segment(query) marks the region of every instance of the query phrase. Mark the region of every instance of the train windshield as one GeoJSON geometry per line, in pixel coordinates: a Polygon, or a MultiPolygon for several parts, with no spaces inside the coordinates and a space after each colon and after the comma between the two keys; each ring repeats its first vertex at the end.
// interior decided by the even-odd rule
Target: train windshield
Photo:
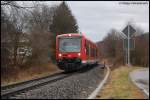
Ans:
{"type": "Polygon", "coordinates": [[[62,52],[80,52],[81,44],[81,38],[79,37],[63,37],[59,38],[59,51],[62,52]]]}

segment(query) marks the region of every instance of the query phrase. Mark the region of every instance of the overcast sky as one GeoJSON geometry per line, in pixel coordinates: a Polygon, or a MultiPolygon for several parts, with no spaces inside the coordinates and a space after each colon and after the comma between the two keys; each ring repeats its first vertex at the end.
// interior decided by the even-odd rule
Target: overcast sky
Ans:
{"type": "MultiPolygon", "coordinates": [[[[95,42],[100,41],[103,39],[112,28],[119,30],[117,31],[122,31],[123,27],[124,28],[128,21],[132,21],[137,27],[139,27],[145,31],[143,32],[149,32],[149,1],[134,1],[136,2],[130,1],[88,1],[67,1],[67,3],[72,12],[76,19],[79,27],[80,32],[83,32],[86,36],[88,38],[95,42]]],[[[46,4],[51,5],[60,3],[60,1],[47,1],[46,4]]]]}

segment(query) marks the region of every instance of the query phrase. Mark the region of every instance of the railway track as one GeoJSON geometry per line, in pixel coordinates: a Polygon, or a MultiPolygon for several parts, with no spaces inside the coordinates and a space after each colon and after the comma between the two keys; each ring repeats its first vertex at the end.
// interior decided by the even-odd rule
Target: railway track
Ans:
{"type": "Polygon", "coordinates": [[[51,75],[35,79],[27,81],[26,81],[19,83],[11,85],[1,87],[1,98],[4,99],[9,99],[9,98],[24,92],[32,89],[35,88],[48,84],[52,83],[65,78],[70,76],[74,73],[67,73],[67,74],[63,72],[59,72],[61,73],[58,73],[51,75]]]}
{"type": "Polygon", "coordinates": [[[15,84],[4,86],[1,87],[1,98],[4,99],[8,99],[15,98],[16,96],[24,94],[27,91],[32,90],[36,88],[38,88],[45,85],[53,83],[57,81],[62,80],[66,78],[79,73],[83,73],[88,71],[93,68],[95,67],[87,67],[85,68],[81,68],[83,69],[74,72],[68,73],[62,72],[56,73],[52,75],[50,75],[43,77],[35,79],[22,82],[15,84]]]}

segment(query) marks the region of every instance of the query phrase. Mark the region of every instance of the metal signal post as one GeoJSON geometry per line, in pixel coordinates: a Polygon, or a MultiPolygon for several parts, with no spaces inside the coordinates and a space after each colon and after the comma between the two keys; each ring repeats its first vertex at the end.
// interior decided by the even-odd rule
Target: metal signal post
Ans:
{"type": "MultiPolygon", "coordinates": [[[[123,32],[126,36],[127,41],[127,45],[128,45],[126,49],[126,44],[125,46],[126,42],[125,40],[124,45],[125,49],[124,47],[125,51],[125,54],[126,56],[125,55],[126,63],[129,67],[130,65],[131,67],[130,58],[130,50],[131,48],[129,47],[134,46],[134,44],[132,45],[130,42],[131,36],[134,35],[132,34],[136,32],[136,31],[132,26],[128,24],[124,29],[123,32]],[[130,46],[130,45],[131,45],[132,46],[130,46]]],[[[132,42],[132,41],[131,40],[131,42],[132,42]]]]}

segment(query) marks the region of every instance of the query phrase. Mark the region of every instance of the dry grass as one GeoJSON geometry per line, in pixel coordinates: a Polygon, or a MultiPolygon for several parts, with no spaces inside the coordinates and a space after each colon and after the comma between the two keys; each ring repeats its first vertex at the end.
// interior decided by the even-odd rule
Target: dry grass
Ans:
{"type": "Polygon", "coordinates": [[[132,70],[137,69],[141,67],[130,67],[130,68],[126,66],[121,66],[123,67],[120,67],[114,70],[112,70],[110,76],[108,80],[109,80],[99,95],[97,95],[96,99],[143,99],[145,98],[143,94],[132,82],[129,78],[129,72],[134,71],[132,70]]]}
{"type": "Polygon", "coordinates": [[[32,79],[48,75],[53,74],[60,71],[57,67],[56,65],[52,64],[48,63],[50,64],[47,64],[36,66],[29,67],[20,69],[13,71],[15,72],[11,74],[9,73],[4,74],[6,75],[1,76],[1,86],[7,85],[9,84],[13,84],[18,82],[22,82],[23,81],[32,79]]]}

